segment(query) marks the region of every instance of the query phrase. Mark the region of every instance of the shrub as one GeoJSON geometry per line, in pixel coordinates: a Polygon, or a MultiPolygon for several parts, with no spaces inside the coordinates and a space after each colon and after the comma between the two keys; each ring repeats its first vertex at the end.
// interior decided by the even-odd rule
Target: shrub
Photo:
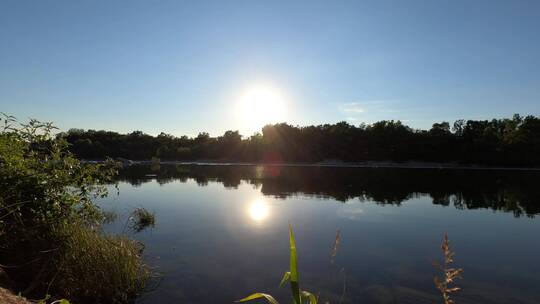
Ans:
{"type": "Polygon", "coordinates": [[[155,215],[147,210],[147,209],[140,207],[134,210],[131,214],[130,219],[131,220],[133,221],[131,227],[135,232],[139,232],[143,230],[148,227],[154,227],[155,223],[155,215]]]}
{"type": "Polygon", "coordinates": [[[0,263],[9,277],[15,282],[17,291],[24,295],[39,298],[50,293],[54,296],[78,299],[77,303],[98,302],[106,297],[122,303],[143,286],[147,273],[140,257],[140,246],[125,238],[104,235],[98,228],[104,217],[93,201],[97,198],[107,196],[105,182],[111,182],[117,170],[112,162],[101,164],[83,164],[67,150],[68,144],[62,137],[54,136],[55,127],[51,124],[32,120],[26,124],[18,123],[13,117],[4,115],[0,119],[0,263]]]}

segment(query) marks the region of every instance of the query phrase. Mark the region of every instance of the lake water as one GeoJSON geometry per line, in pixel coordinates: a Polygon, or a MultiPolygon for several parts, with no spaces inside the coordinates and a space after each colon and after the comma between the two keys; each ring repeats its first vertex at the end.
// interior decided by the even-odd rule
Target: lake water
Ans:
{"type": "Polygon", "coordinates": [[[106,227],[107,231],[128,233],[145,244],[144,258],[161,277],[152,281],[152,290],[138,298],[137,303],[230,303],[254,292],[265,292],[274,295],[282,304],[290,302],[289,287],[277,288],[283,274],[288,268],[288,223],[293,226],[297,242],[301,288],[320,294],[320,303],[428,303],[441,302],[432,278],[438,273],[431,263],[442,259],[440,245],[445,232],[449,235],[452,248],[456,253],[455,266],[464,268],[463,278],[457,284],[464,289],[454,297],[457,303],[540,303],[540,201],[540,172],[521,171],[405,169],[254,166],[207,166],[183,165],[154,167],[135,166],[122,170],[119,180],[119,196],[114,189],[108,198],[100,203],[105,210],[115,211],[120,217],[106,227]],[[129,211],[142,206],[156,214],[156,226],[136,233],[125,228],[129,211]],[[331,253],[338,229],[341,235],[337,253],[332,262],[331,253]]]}

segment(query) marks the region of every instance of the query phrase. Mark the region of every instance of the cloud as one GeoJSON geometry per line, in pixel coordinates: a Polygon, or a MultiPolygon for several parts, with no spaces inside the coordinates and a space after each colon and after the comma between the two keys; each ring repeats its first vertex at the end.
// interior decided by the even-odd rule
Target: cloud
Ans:
{"type": "Polygon", "coordinates": [[[357,101],[340,103],[336,105],[342,120],[355,125],[361,123],[374,123],[375,121],[386,120],[397,120],[404,117],[405,111],[409,113],[409,109],[404,109],[399,99],[368,99],[357,101]]]}
{"type": "Polygon", "coordinates": [[[357,220],[361,218],[364,212],[364,210],[357,204],[345,204],[340,206],[340,207],[337,211],[337,215],[338,217],[350,220],[357,220]]]}
{"type": "Polygon", "coordinates": [[[365,111],[366,110],[362,107],[361,107],[360,103],[354,102],[350,102],[352,103],[345,103],[340,106],[340,110],[343,112],[348,113],[364,113],[365,111]]]}

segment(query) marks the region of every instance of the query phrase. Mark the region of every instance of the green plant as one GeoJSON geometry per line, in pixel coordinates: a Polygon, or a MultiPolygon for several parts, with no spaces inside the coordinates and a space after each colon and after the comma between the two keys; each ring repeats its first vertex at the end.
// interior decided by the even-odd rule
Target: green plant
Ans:
{"type": "Polygon", "coordinates": [[[73,218],[82,219],[91,224],[95,224],[101,216],[98,207],[92,202],[95,198],[107,196],[107,190],[103,183],[110,182],[116,173],[116,168],[112,163],[96,164],[83,164],[67,150],[68,144],[62,137],[54,137],[53,132],[57,129],[50,123],[43,123],[32,119],[28,124],[18,123],[13,117],[4,115],[0,120],[4,125],[0,129],[0,213],[0,227],[7,230],[36,226],[43,227],[51,227],[58,224],[68,222],[73,218]]]}
{"type": "Polygon", "coordinates": [[[434,282],[437,288],[441,293],[445,304],[451,304],[455,303],[450,297],[451,294],[457,292],[462,288],[455,286],[451,286],[457,278],[461,278],[462,268],[454,268],[450,266],[454,261],[454,257],[455,253],[451,251],[448,236],[449,235],[445,234],[441,248],[444,258],[443,265],[436,263],[435,262],[435,266],[442,271],[442,276],[439,278],[438,276],[434,277],[434,282]]]}
{"type": "Polygon", "coordinates": [[[148,274],[140,256],[141,246],[125,238],[105,235],[99,228],[104,216],[93,200],[107,195],[106,183],[111,183],[117,171],[114,163],[92,164],[82,163],[67,150],[68,145],[64,138],[54,134],[56,129],[52,124],[31,120],[27,123],[18,123],[13,116],[0,115],[0,265],[9,277],[16,284],[15,289],[25,296],[39,298],[46,294],[52,295],[52,299],[70,298],[78,303],[102,301],[117,303],[125,302],[144,286],[148,274]]]}
{"type": "MultiPolygon", "coordinates": [[[[299,275],[297,267],[297,255],[296,244],[291,224],[289,226],[289,235],[290,257],[290,267],[289,271],[285,272],[283,277],[280,283],[280,287],[281,286],[288,281],[291,289],[293,304],[302,304],[306,303],[313,304],[317,304],[317,297],[313,294],[307,291],[301,290],[299,284],[299,275]]],[[[267,300],[270,304],[279,304],[271,295],[264,293],[255,293],[237,301],[238,302],[245,302],[257,299],[263,299],[267,300]]]]}
{"type": "Polygon", "coordinates": [[[131,220],[133,221],[131,227],[135,232],[139,232],[143,230],[148,227],[154,227],[155,223],[155,214],[142,207],[139,207],[134,210],[131,214],[130,219],[131,220]]]}
{"type": "Polygon", "coordinates": [[[108,210],[103,210],[101,211],[102,217],[102,222],[103,224],[107,224],[112,223],[116,221],[118,217],[118,215],[116,212],[108,210]]]}
{"type": "MultiPolygon", "coordinates": [[[[70,304],[70,302],[66,299],[61,299],[53,301],[49,304],[70,304]]],[[[36,301],[37,304],[47,304],[47,302],[50,298],[50,295],[47,295],[45,298],[40,300],[36,301]]]]}
{"type": "Polygon", "coordinates": [[[56,293],[68,298],[76,303],[126,303],[137,295],[144,287],[150,275],[148,268],[143,264],[141,256],[143,245],[124,236],[103,234],[100,230],[88,229],[81,225],[67,225],[57,232],[64,240],[56,253],[55,251],[52,267],[57,270],[52,282],[56,293]]]}

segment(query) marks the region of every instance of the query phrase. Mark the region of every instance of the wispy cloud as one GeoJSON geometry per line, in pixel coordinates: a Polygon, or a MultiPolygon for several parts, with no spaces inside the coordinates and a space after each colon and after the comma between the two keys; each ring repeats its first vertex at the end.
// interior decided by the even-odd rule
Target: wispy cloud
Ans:
{"type": "Polygon", "coordinates": [[[340,106],[340,110],[345,113],[364,113],[365,111],[365,110],[361,105],[360,103],[356,102],[352,102],[350,103],[345,103],[340,106]]]}
{"type": "Polygon", "coordinates": [[[363,215],[364,214],[364,210],[359,205],[355,204],[343,204],[337,211],[337,216],[341,218],[344,218],[350,220],[356,220],[360,219],[363,215]]]}
{"type": "Polygon", "coordinates": [[[369,121],[375,119],[396,119],[403,111],[399,104],[399,100],[395,99],[376,99],[374,100],[365,100],[357,102],[352,102],[342,103],[338,105],[338,109],[341,113],[344,119],[349,122],[354,123],[361,121],[369,121]]]}

